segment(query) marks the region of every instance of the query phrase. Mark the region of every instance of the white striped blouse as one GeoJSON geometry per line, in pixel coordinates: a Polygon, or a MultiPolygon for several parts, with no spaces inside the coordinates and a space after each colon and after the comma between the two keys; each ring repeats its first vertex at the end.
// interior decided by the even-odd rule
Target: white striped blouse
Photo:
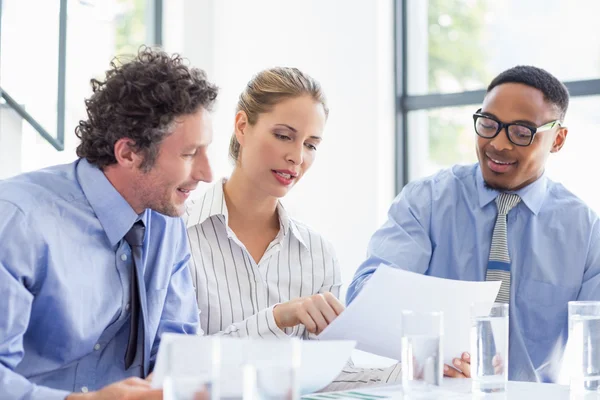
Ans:
{"type": "MultiPolygon", "coordinates": [[[[257,264],[251,256],[245,246],[228,226],[228,213],[223,191],[226,178],[218,181],[200,198],[189,202],[184,217],[187,229],[192,259],[190,265],[200,311],[200,328],[207,335],[215,334],[245,337],[266,338],[296,336],[308,339],[309,335],[303,324],[281,330],[274,321],[273,306],[300,297],[327,292],[339,297],[341,282],[340,268],[331,245],[318,234],[306,226],[290,218],[283,206],[279,202],[277,209],[280,221],[280,231],[257,264]]],[[[397,365],[387,369],[367,370],[355,368],[350,363],[327,390],[338,390],[366,383],[396,381],[400,376],[397,365]]]]}
{"type": "Polygon", "coordinates": [[[280,231],[268,247],[260,261],[256,263],[242,243],[228,225],[228,214],[223,192],[224,178],[211,187],[201,198],[189,203],[185,217],[192,258],[191,265],[192,276],[196,290],[200,314],[201,327],[205,334],[222,334],[243,337],[285,337],[289,335],[306,337],[308,333],[303,325],[282,330],[276,325],[273,315],[273,306],[300,297],[329,291],[339,298],[341,279],[339,266],[331,245],[315,232],[290,218],[280,203],[277,208],[280,221],[280,231]]]}

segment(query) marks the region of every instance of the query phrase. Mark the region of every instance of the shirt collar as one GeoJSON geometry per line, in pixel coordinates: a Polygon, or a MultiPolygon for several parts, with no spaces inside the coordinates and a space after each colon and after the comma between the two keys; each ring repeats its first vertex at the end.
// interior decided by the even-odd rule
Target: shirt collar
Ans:
{"type": "Polygon", "coordinates": [[[114,187],[99,168],[91,164],[85,159],[79,159],[77,167],[77,176],[82,189],[97,218],[100,222],[109,240],[111,246],[116,246],[138,219],[142,219],[146,226],[148,226],[148,210],[145,210],[143,214],[138,215],[129,204],[114,187]]]}
{"type": "MultiPolygon", "coordinates": [[[[209,218],[213,216],[224,216],[224,225],[228,228],[228,212],[226,203],[224,198],[223,185],[227,182],[227,178],[222,178],[209,188],[201,198],[189,202],[186,206],[186,212],[184,216],[184,220],[188,229],[196,225],[200,225],[209,218]]],[[[280,223],[280,233],[282,240],[290,231],[303,246],[308,248],[300,233],[296,224],[279,201],[277,207],[280,223]]]]}
{"type": "MultiPolygon", "coordinates": [[[[547,179],[545,172],[537,180],[526,186],[516,191],[506,192],[519,195],[522,201],[534,215],[538,214],[544,201],[547,191],[547,179]]],[[[484,207],[496,198],[501,192],[486,187],[479,164],[477,164],[476,173],[477,187],[480,207],[484,207]]]]}

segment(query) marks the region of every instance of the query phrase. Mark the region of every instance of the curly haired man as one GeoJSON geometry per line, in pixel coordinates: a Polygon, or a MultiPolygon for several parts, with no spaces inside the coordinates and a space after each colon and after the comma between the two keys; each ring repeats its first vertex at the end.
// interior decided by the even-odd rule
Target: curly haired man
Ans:
{"type": "Polygon", "coordinates": [[[132,61],[122,64],[114,60],[104,80],[92,80],[93,94],[86,102],[88,118],[75,129],[81,143],[77,149],[78,161],[24,174],[0,183],[0,316],[0,394],[10,399],[146,399],[163,398],[161,392],[152,390],[144,379],[152,370],[161,336],[165,332],[195,333],[198,323],[198,311],[188,265],[189,256],[185,228],[179,216],[183,213],[185,200],[200,181],[211,182],[212,174],[206,152],[212,138],[210,110],[217,96],[217,88],[207,80],[203,71],[187,66],[181,57],[144,47],[132,61]]]}

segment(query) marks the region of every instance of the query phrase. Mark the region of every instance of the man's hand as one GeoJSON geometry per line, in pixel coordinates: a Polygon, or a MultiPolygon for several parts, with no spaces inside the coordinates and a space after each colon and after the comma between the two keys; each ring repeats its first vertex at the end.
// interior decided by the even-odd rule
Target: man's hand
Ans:
{"type": "Polygon", "coordinates": [[[66,400],[147,400],[162,400],[163,398],[162,389],[151,389],[149,382],[140,378],[133,377],[110,385],[96,392],[73,394],[67,396],[66,400]]]}
{"type": "Polygon", "coordinates": [[[461,358],[457,358],[453,359],[453,364],[455,368],[444,364],[444,376],[456,378],[471,378],[470,365],[470,354],[466,352],[463,353],[461,358]]]}
{"type": "MultiPolygon", "coordinates": [[[[456,369],[453,368],[447,365],[444,365],[444,375],[449,377],[460,378],[471,378],[470,363],[470,354],[466,352],[463,353],[461,358],[454,358],[453,363],[456,369]]],[[[504,373],[504,364],[502,359],[498,353],[492,359],[492,365],[494,369],[494,375],[500,375],[504,373]]]]}
{"type": "Polygon", "coordinates": [[[342,303],[330,292],[299,298],[280,304],[274,307],[273,312],[275,321],[280,329],[291,327],[301,324],[303,324],[310,333],[317,334],[323,331],[344,309],[342,303]]]}

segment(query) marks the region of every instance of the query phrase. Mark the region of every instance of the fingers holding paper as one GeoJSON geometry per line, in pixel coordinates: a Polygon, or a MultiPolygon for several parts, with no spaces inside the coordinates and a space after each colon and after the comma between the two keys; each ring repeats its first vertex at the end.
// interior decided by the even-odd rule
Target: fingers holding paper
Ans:
{"type": "Polygon", "coordinates": [[[343,305],[331,292],[303,297],[292,300],[288,302],[276,305],[273,310],[274,319],[279,328],[282,329],[296,326],[302,323],[310,333],[317,334],[323,331],[344,309],[343,305]]]}

